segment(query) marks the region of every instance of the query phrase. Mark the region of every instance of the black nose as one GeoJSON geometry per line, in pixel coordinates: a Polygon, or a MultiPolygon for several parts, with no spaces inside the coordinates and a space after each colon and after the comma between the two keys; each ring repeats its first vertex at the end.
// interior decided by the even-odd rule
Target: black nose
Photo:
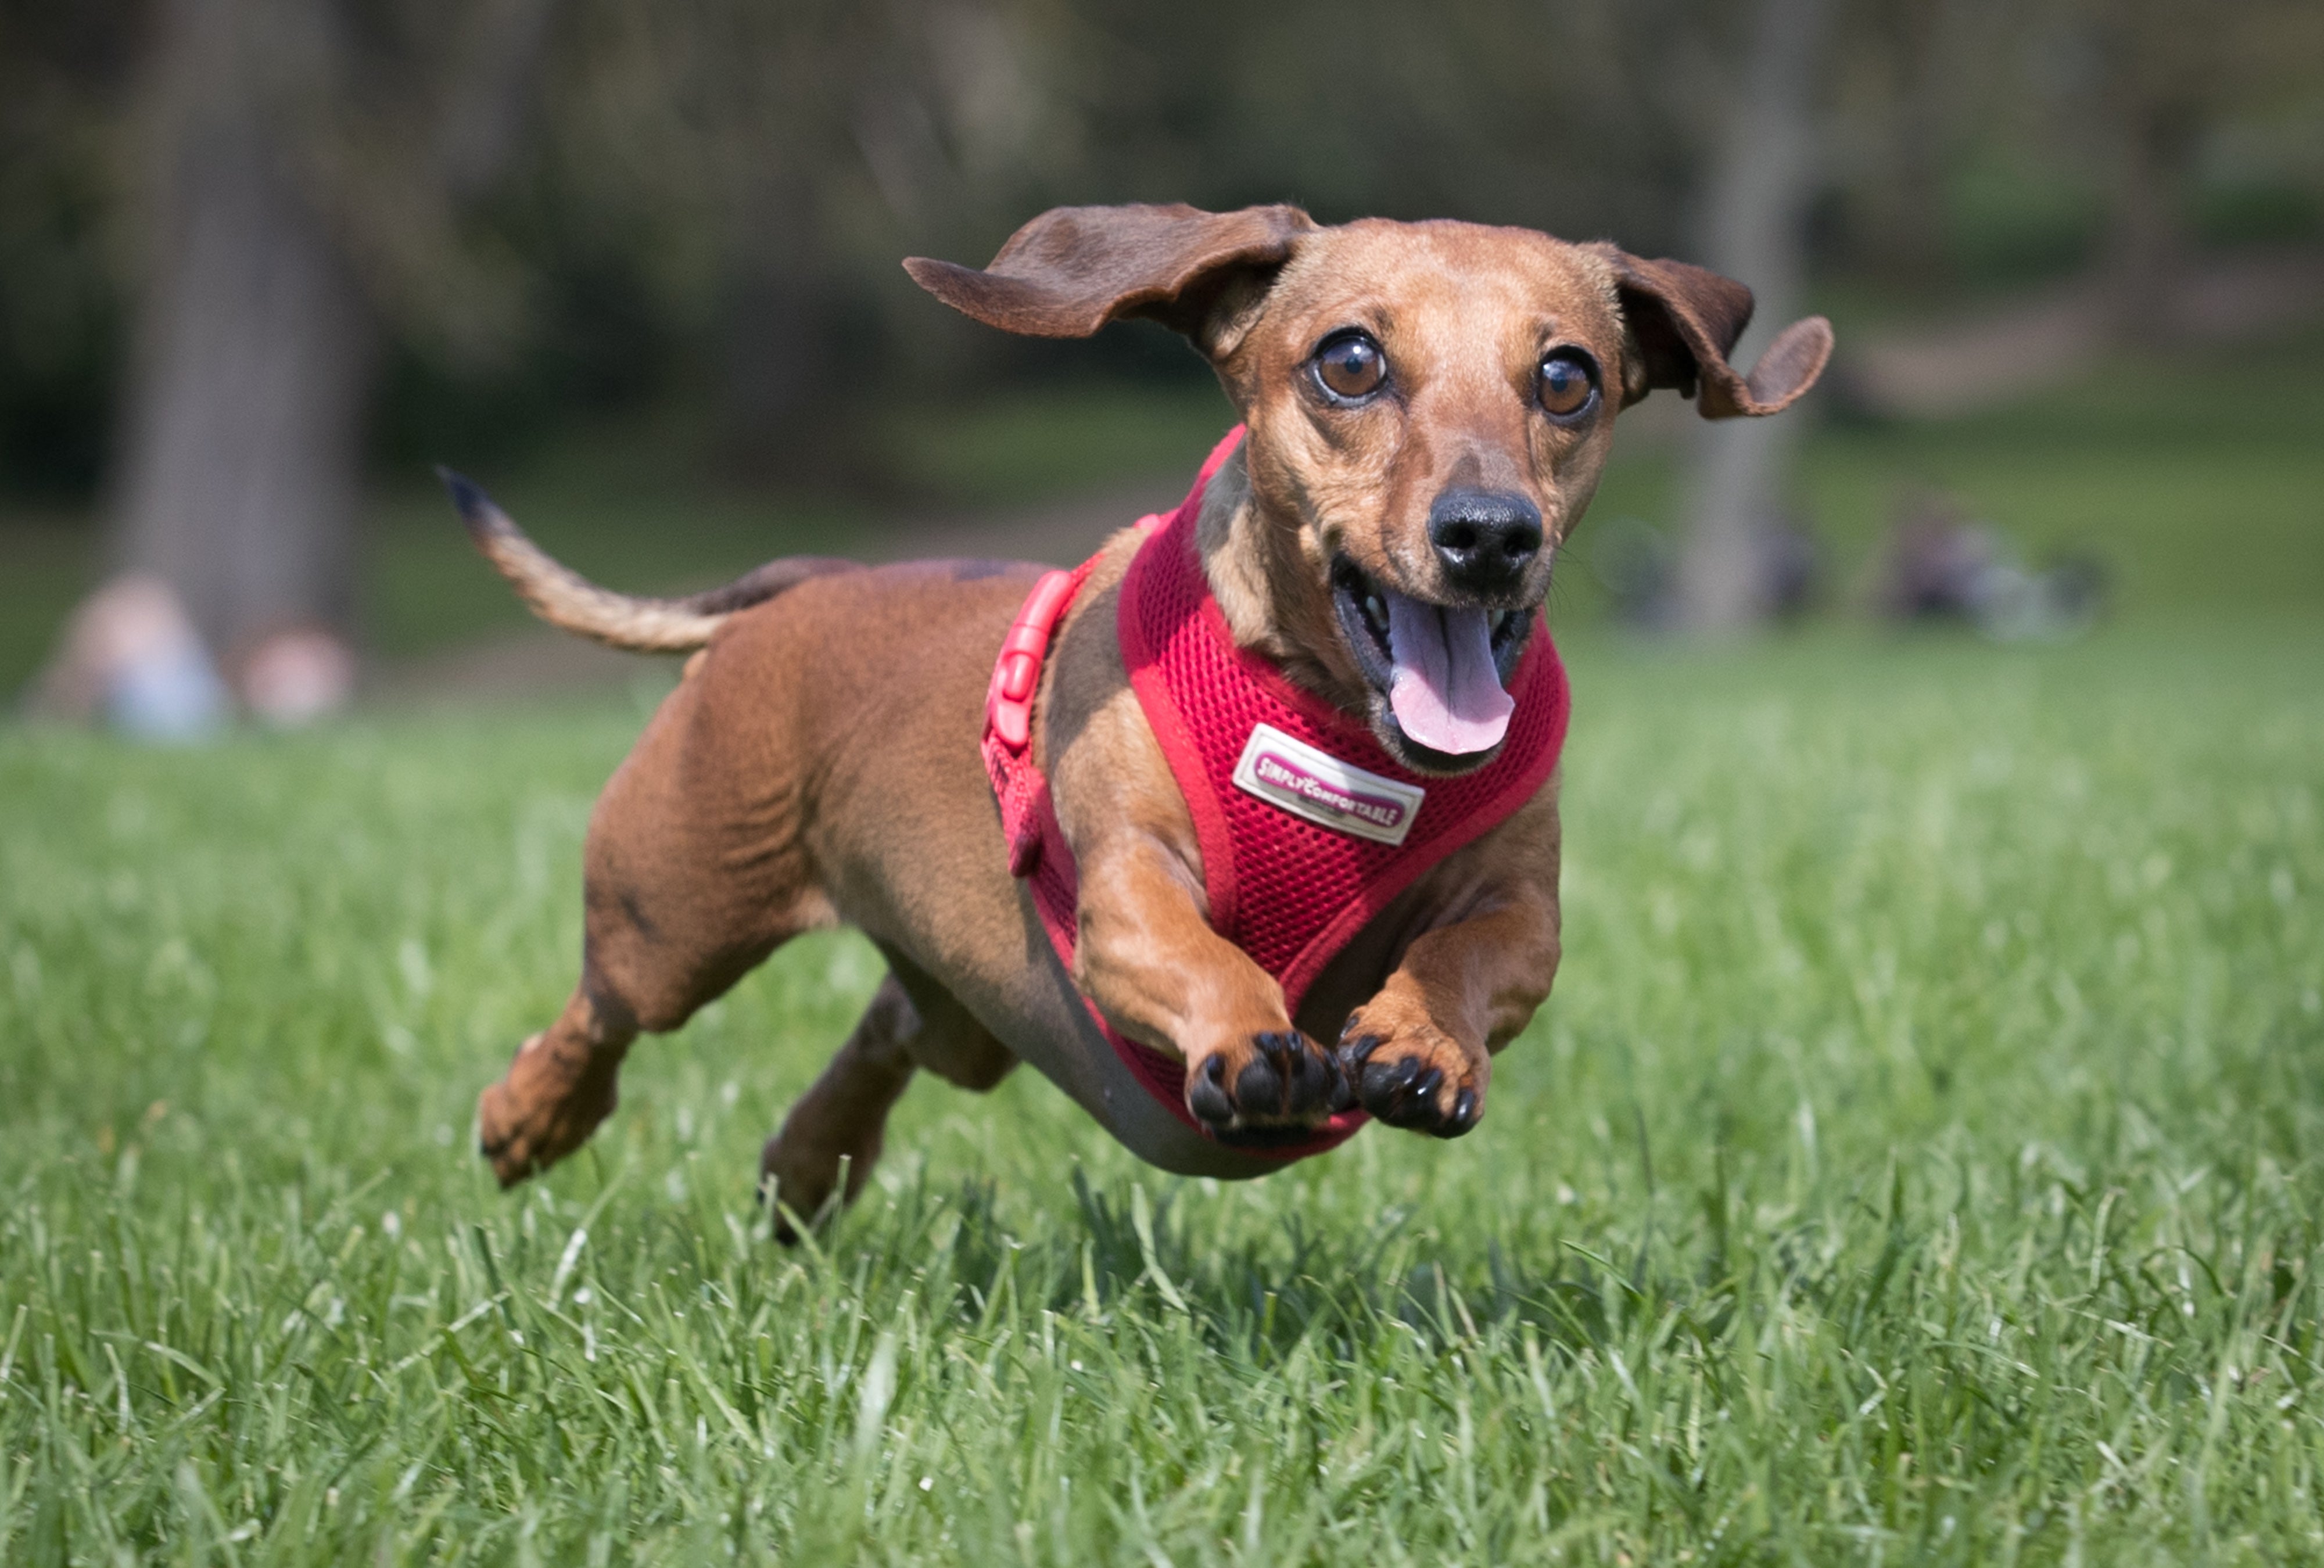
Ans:
{"type": "Polygon", "coordinates": [[[1441,492],[1431,507],[1428,534],[1451,583],[1479,594],[1505,591],[1515,586],[1543,545],[1543,528],[1539,509],[1531,500],[1517,493],[1454,486],[1441,492]]]}

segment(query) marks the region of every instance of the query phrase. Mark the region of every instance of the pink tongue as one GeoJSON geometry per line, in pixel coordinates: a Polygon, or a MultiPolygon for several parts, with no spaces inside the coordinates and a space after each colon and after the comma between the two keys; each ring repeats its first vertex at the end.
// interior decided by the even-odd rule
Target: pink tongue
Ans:
{"type": "Polygon", "coordinates": [[[1406,735],[1416,743],[1447,754],[1462,755],[1489,749],[1501,740],[1516,704],[1499,684],[1490,650],[1489,617],[1483,610],[1439,608],[1383,589],[1389,614],[1389,641],[1393,666],[1388,703],[1406,735]]]}

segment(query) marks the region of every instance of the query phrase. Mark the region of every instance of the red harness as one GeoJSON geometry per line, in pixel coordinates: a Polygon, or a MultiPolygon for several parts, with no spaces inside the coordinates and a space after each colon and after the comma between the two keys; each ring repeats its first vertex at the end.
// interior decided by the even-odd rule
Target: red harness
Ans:
{"type": "MultiPolygon", "coordinates": [[[[1500,753],[1487,766],[1453,779],[1417,776],[1393,761],[1362,722],[1292,684],[1273,664],[1236,646],[1199,563],[1194,533],[1205,486],[1244,435],[1239,425],[1215,448],[1176,512],[1139,521],[1146,536],[1124,579],[1117,611],[1120,649],[1135,692],[1191,811],[1201,848],[1210,925],[1280,982],[1288,1011],[1347,942],[1424,872],[1512,814],[1544,784],[1558,761],[1571,703],[1565,674],[1545,625],[1537,627],[1508,687],[1516,706],[1500,753]]],[[[989,691],[982,750],[1000,807],[1012,875],[1028,881],[1037,910],[1067,973],[1073,970],[1076,928],[1077,871],[1030,746],[1032,708],[1048,640],[1095,564],[1096,557],[1072,571],[1049,571],[1036,584],[1004,641],[989,691]]],[[[1122,1063],[1182,1122],[1209,1134],[1185,1106],[1185,1063],[1118,1033],[1090,1002],[1090,1011],[1122,1063]]],[[[1256,1152],[1286,1161],[1337,1147],[1369,1118],[1352,1111],[1332,1117],[1310,1141],[1256,1152]]]]}

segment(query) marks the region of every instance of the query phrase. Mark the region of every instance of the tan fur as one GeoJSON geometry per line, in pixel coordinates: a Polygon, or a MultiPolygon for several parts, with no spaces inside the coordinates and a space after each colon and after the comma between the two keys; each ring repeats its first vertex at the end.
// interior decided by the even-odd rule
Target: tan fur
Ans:
{"type": "Polygon", "coordinates": [[[686,652],[704,648],[721,623],[723,616],[700,613],[663,602],[613,594],[594,585],[550,558],[512,525],[480,540],[479,549],[537,613],[552,624],[618,649],[644,652],[686,652]]]}
{"type": "Polygon", "coordinates": [[[800,556],[771,562],[718,589],[678,599],[648,598],[614,593],[588,581],[544,552],[471,483],[440,469],[476,548],[542,618],[562,629],[622,650],[643,652],[690,652],[703,649],[731,613],[774,596],[808,577],[857,568],[855,562],[800,556]]]}
{"type": "MultiPolygon", "coordinates": [[[[1494,1055],[1520,1032],[1547,993],[1559,961],[1557,783],[1418,880],[1354,937],[1289,1017],[1279,984],[1209,927],[1194,825],[1125,676],[1114,617],[1135,535],[1110,540],[1050,649],[1033,742],[1081,873],[1076,973],[1063,973],[1024,889],[1012,880],[978,748],[985,687],[1001,640],[1038,568],[944,561],[855,571],[776,563],[719,597],[628,602],[571,577],[499,519],[478,540],[551,619],[624,646],[705,647],[604,792],[589,831],[583,978],[571,1003],[480,1102],[484,1150],[508,1182],[569,1153],[612,1109],[617,1065],[638,1032],[671,1029],[795,932],[842,921],[864,930],[892,966],[860,1026],[768,1147],[762,1169],[785,1207],[805,1216],[855,1191],[879,1153],[887,1111],[919,1066],[977,1089],[1027,1059],[1140,1156],[1172,1171],[1242,1176],[1277,1167],[1235,1145],[1296,1133],[1351,1100],[1395,1123],[1454,1136],[1481,1115],[1494,1055]],[[1212,1119],[1215,1139],[1187,1130],[1132,1080],[1085,1015],[1084,995],[1124,1034],[1185,1058],[1190,1107],[1212,1119]]],[[[1165,318],[1209,353],[1250,435],[1207,493],[1197,534],[1206,573],[1234,636],[1326,699],[1379,720],[1379,705],[1336,621],[1329,574],[1335,553],[1402,594],[1452,603],[1426,529],[1431,503],[1447,486],[1488,485],[1537,504],[1546,543],[1510,601],[1532,606],[1596,486],[1618,409],[1657,386],[1700,392],[1707,414],[1766,412],[1796,398],[1821,368],[1830,329],[1802,322],[1748,378],[1723,359],[1749,314],[1749,291],[1707,272],[1519,230],[1370,221],[1322,230],[1292,209],[1075,208],[1036,219],[986,272],[916,261],[913,274],[952,304],[1009,329],[1074,336],[1126,313],[1165,318]],[[1345,408],[1320,394],[1305,367],[1323,336],[1355,326],[1385,348],[1396,394],[1345,408]],[[1542,355],[1556,346],[1588,352],[1603,370],[1601,407],[1570,423],[1544,417],[1532,392],[1542,355]]]]}

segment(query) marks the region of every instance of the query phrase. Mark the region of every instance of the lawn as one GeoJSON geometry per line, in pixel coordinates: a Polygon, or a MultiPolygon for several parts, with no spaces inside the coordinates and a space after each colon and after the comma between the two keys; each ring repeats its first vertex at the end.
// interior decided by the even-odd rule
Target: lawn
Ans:
{"type": "MultiPolygon", "coordinates": [[[[2324,449],[2311,343],[2220,361],[2155,355],[2030,403],[1927,427],[1825,426],[1803,451],[1803,496],[1848,584],[1906,486],[1946,485],[2024,545],[2106,558],[2115,613],[2085,642],[2016,649],[1823,623],[1720,654],[1641,647],[1608,630],[1585,527],[1555,601],[1578,696],[1567,767],[1567,962],[1550,1005],[1499,1065],[1482,1128],[1450,1146],[1383,1130],[1254,1185],[1181,1181],[1139,1167],[1029,1074],[981,1100],[927,1081],[907,1096],[866,1201],[808,1247],[775,1248],[751,1191],[758,1144],[853,1019],[879,971],[858,938],[802,940],[676,1036],[638,1048],[617,1118],[549,1178],[502,1195],[468,1148],[473,1095],[564,999],[578,949],[578,851],[590,801],[669,675],[563,704],[361,715],[316,732],[172,752],[0,724],[0,1561],[1056,1563],[2288,1562],[2324,1556],[2324,449]]],[[[852,549],[877,509],[673,484],[666,450],[606,438],[490,477],[553,549],[624,586],[713,579],[778,549],[852,549]]],[[[892,438],[927,504],[1000,504],[1192,464],[1224,415],[1201,389],[899,415],[892,438]]],[[[373,646],[422,653],[522,619],[417,482],[383,490],[371,535],[373,646]]],[[[0,524],[0,677],[21,678],[92,563],[84,525],[16,517],[0,524]]],[[[1670,515],[1674,454],[1637,440],[1608,477],[1592,521],[1670,515]]]]}
{"type": "Polygon", "coordinates": [[[847,936],[798,943],[678,1035],[639,1047],[615,1121],[552,1176],[503,1196],[468,1148],[471,1099],[571,982],[585,814],[651,692],[569,706],[368,720],[184,753],[0,730],[0,1561],[976,1563],[2281,1562],[2324,1556],[2324,634],[2312,616],[2128,620],[2077,646],[2028,650],[1831,631],[1719,659],[1574,637],[1565,971],[1536,1025],[1502,1058],[1480,1130],[1452,1145],[1382,1130],[1257,1185],[1178,1180],[1139,1167],[1030,1074],[981,1099],[926,1081],[907,1095],[875,1185],[818,1246],[775,1248],[751,1194],[757,1146],[869,994],[877,960],[847,936]]]}

